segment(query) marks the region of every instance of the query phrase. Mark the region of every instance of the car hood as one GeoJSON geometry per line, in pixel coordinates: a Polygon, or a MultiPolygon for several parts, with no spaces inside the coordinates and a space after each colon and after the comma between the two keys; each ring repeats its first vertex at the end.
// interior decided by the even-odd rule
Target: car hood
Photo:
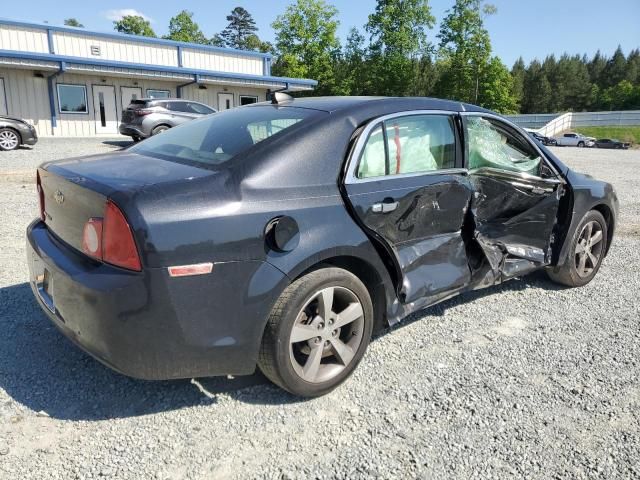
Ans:
{"type": "Polygon", "coordinates": [[[0,121],[2,120],[9,121],[26,124],[28,125],[29,124],[25,121],[19,118],[2,115],[0,115],[0,121]]]}
{"type": "Polygon", "coordinates": [[[183,181],[191,181],[196,179],[214,175],[216,172],[197,167],[130,152],[124,151],[107,154],[102,154],[49,162],[40,167],[64,177],[73,182],[99,192],[109,197],[115,192],[136,192],[148,186],[183,181]]]}

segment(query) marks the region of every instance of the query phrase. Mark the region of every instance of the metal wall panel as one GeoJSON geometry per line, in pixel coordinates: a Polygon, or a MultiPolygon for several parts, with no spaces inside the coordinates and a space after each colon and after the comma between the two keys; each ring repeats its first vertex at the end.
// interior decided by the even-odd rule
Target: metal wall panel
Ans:
{"type": "Polygon", "coordinates": [[[51,127],[49,103],[47,89],[47,80],[44,78],[35,77],[33,71],[18,69],[6,69],[0,68],[0,75],[4,80],[6,96],[7,111],[8,115],[18,117],[27,121],[35,126],[39,136],[46,136],[51,134],[51,127]]]}
{"type": "Polygon", "coordinates": [[[7,50],[22,51],[38,53],[49,53],[47,31],[44,29],[27,28],[9,25],[0,24],[0,49],[7,50]]]}
{"type": "Polygon", "coordinates": [[[234,95],[234,106],[240,106],[240,96],[243,95],[258,97],[258,102],[266,100],[266,89],[246,88],[234,87],[232,88],[207,84],[206,89],[202,89],[197,85],[190,85],[182,89],[182,98],[197,101],[205,104],[219,110],[218,99],[218,93],[229,93],[234,95]]]}
{"type": "Polygon", "coordinates": [[[99,60],[107,60],[166,66],[178,66],[177,53],[176,47],[169,45],[162,45],[137,41],[131,41],[98,37],[67,32],[56,31],[53,33],[54,45],[56,54],[77,57],[91,58],[99,60]],[[91,46],[99,48],[100,55],[93,55],[91,46]]]}
{"type": "Polygon", "coordinates": [[[240,54],[233,54],[189,48],[182,48],[182,63],[185,68],[236,73],[259,75],[263,75],[264,62],[262,58],[253,56],[244,56],[240,54]]]}

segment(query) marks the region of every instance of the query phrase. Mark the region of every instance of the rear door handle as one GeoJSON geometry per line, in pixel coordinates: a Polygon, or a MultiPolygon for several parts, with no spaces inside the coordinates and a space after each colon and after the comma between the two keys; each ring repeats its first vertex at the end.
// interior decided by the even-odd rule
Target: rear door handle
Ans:
{"type": "Polygon", "coordinates": [[[389,202],[387,201],[376,203],[372,205],[372,213],[388,213],[396,210],[399,204],[397,201],[393,201],[389,202]]]}

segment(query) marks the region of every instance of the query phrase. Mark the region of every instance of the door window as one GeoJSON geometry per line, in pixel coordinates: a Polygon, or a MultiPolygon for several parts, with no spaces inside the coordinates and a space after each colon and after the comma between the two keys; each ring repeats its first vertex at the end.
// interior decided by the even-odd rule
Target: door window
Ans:
{"type": "Polygon", "coordinates": [[[466,125],[468,144],[469,169],[471,170],[487,167],[510,171],[539,175],[540,173],[541,158],[532,145],[501,122],[477,116],[469,116],[466,121],[466,125]]]}
{"type": "Polygon", "coordinates": [[[386,120],[380,125],[374,128],[370,134],[359,161],[357,172],[357,178],[366,178],[390,175],[425,173],[446,169],[454,168],[456,155],[454,127],[452,117],[445,115],[412,115],[386,120]]]}

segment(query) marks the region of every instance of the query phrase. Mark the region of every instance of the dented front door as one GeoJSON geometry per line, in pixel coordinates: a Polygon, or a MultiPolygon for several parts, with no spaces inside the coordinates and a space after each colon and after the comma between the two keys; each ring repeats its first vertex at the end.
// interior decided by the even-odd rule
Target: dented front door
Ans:
{"type": "Polygon", "coordinates": [[[462,231],[463,225],[472,194],[470,183],[462,166],[461,146],[457,138],[454,118],[451,114],[416,112],[388,116],[369,126],[364,130],[356,147],[345,184],[348,200],[357,219],[378,246],[386,251],[383,256],[391,260],[398,282],[398,298],[405,303],[417,302],[424,304],[467,286],[471,278],[462,231]]]}
{"type": "Polygon", "coordinates": [[[466,150],[470,180],[474,190],[471,211],[474,224],[473,236],[485,257],[485,262],[470,258],[476,274],[485,266],[482,276],[491,283],[517,276],[549,264],[551,259],[551,245],[560,201],[564,187],[563,182],[546,162],[542,154],[527,138],[498,118],[478,115],[464,115],[466,150]]]}

